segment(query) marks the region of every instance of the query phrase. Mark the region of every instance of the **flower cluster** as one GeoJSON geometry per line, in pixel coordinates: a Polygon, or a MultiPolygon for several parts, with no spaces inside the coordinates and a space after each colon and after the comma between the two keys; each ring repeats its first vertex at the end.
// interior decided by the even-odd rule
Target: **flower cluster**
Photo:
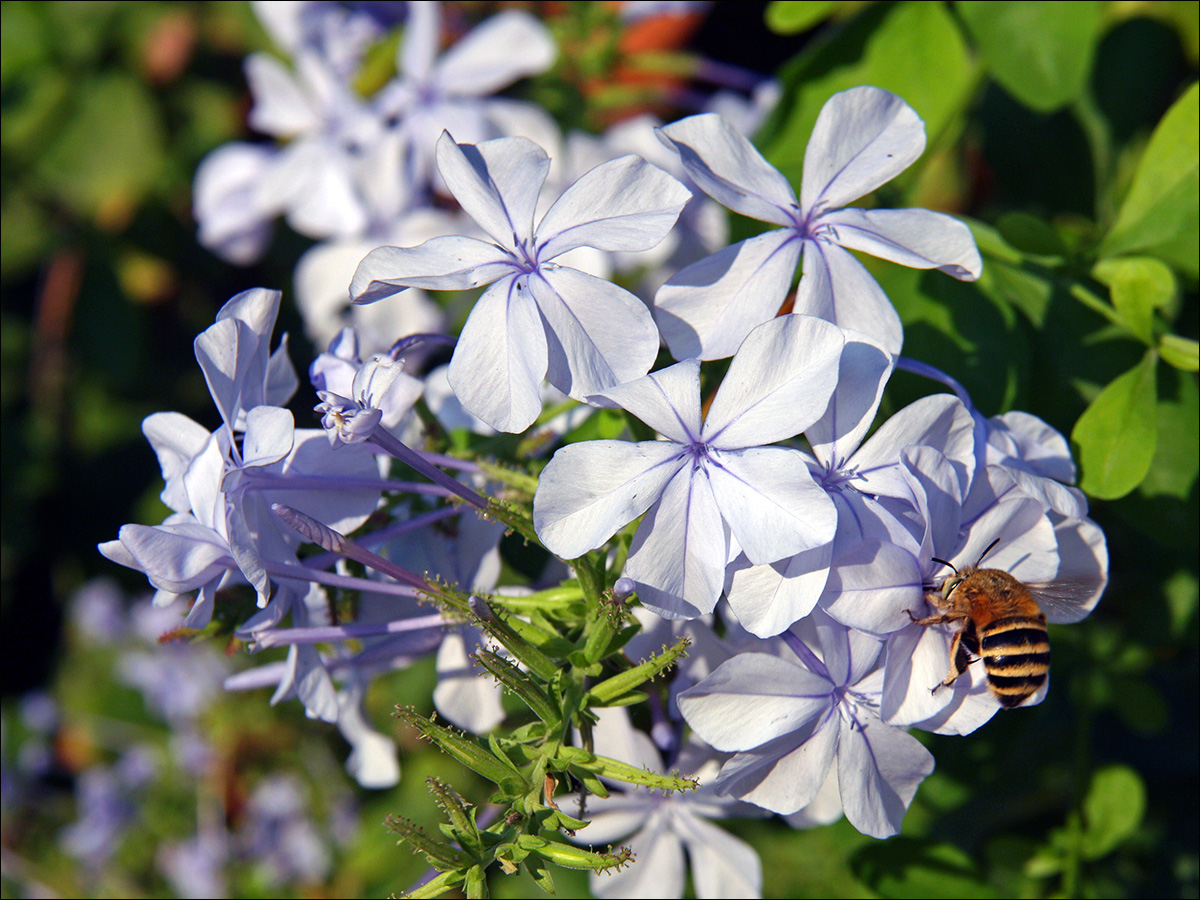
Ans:
{"type": "MultiPolygon", "coordinates": [[[[948,376],[902,355],[902,324],[855,251],[972,280],[982,268],[969,228],[935,211],[845,208],[906,168],[924,149],[924,123],[902,99],[873,86],[848,89],[825,104],[807,150],[800,197],[727,118],[706,112],[657,129],[659,166],[639,155],[604,152],[577,173],[569,143],[553,134],[535,144],[536,122],[505,132],[518,110],[487,94],[551,63],[554,47],[530,18],[503,12],[436,58],[436,6],[413,3],[393,82],[366,103],[348,91],[347,47],[321,26],[293,44],[297,77],[267,58],[250,60],[257,128],[292,140],[282,149],[224,148],[196,180],[203,239],[236,260],[253,257],[274,214],[362,259],[349,282],[355,310],[394,308],[356,330],[309,329],[333,341],[311,370],[323,430],[298,428],[285,405],[298,384],[283,346],[270,350],[279,294],[255,289],[232,299],[195,347],[223,425],[214,433],[173,412],[150,416],[144,428],[161,461],[172,516],[159,527],[128,525],[101,552],[148,575],[161,605],[198,590],[184,625],[204,629],[228,587],[251,585],[261,607],[236,629],[255,649],[288,646],[288,658],[229,678],[228,688],[275,687],[275,700],[298,696],[310,715],[337,723],[354,748],[348,767],[363,785],[386,786],[400,778],[393,744],[365,719],[360,701],[372,675],[438,652],[437,709],[455,725],[483,735],[505,720],[496,685],[475,677],[468,654],[523,700],[560,745],[575,727],[574,747],[529,751],[529,725],[504,753],[424,722],[423,731],[520,801],[517,818],[581,829],[553,799],[555,766],[601,797],[577,840],[599,845],[629,833],[643,862],[599,893],[680,895],[686,847],[701,896],[750,895],[760,888],[752,851],[705,820],[756,811],[782,814],[799,827],[844,816],[866,835],[893,836],[934,758],[906,729],[968,734],[1001,709],[987,666],[966,664],[982,651],[972,616],[946,613],[939,585],[982,564],[1026,584],[1049,622],[1077,622],[1094,607],[1107,577],[1104,537],[1088,517],[1065,440],[1041,420],[1018,412],[988,420],[948,376]],[[632,689],[679,657],[654,654],[682,634],[694,648],[665,693],[650,696],[648,735],[611,709],[640,699],[632,689]],[[695,772],[704,790],[668,804],[608,792],[619,781],[652,785],[642,770],[695,772]],[[501,583],[500,539],[507,526],[554,556],[523,585],[501,583]],[[731,246],[696,241],[696,227],[718,204],[777,228],[731,246]],[[885,387],[895,368],[931,375],[956,391],[926,397],[877,422],[885,387]],[[411,292],[477,290],[457,336],[411,292]],[[432,235],[413,224],[439,191],[458,206],[432,235]],[[421,355],[439,341],[455,345],[443,386],[421,355]],[[507,469],[444,440],[460,421],[458,446],[510,454],[507,469]],[[637,596],[641,624],[615,629],[605,606],[621,617],[637,596]],[[654,290],[643,298],[611,279],[614,271],[654,290]],[[516,782],[519,757],[547,779],[516,782]],[[533,430],[521,444],[484,437],[533,430]],[[425,480],[396,478],[401,464],[425,480]]],[[[498,865],[569,852],[532,832],[486,845],[498,865]]],[[[481,827],[443,787],[438,790],[463,848],[481,827]]],[[[470,871],[462,856],[418,846],[452,870],[470,871]]]]}

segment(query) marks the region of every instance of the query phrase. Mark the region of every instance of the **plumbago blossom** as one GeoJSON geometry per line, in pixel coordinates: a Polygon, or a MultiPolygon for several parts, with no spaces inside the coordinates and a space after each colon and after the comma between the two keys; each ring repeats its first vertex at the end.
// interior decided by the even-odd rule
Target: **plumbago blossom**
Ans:
{"type": "Polygon", "coordinates": [[[903,341],[899,317],[878,284],[848,250],[858,250],[914,268],[937,268],[965,281],[979,278],[982,262],[968,228],[950,216],[925,210],[870,210],[842,207],[894,178],[920,156],[925,146],[924,123],[902,99],[875,87],[859,87],[836,94],[822,108],[806,151],[800,201],[789,184],[731,124],[714,114],[690,117],[660,130],[660,135],[676,149],[696,185],[732,211],[782,227],[737,243],[676,273],[655,295],[656,317],[664,338],[675,358],[717,359],[731,355],[751,329],[775,315],[785,301],[798,261],[804,265],[793,311],[821,317],[876,338],[890,353],[899,353],[903,341]]]}
{"type": "Polygon", "coordinates": [[[598,896],[681,896],[688,855],[698,896],[756,896],[762,885],[755,851],[707,819],[778,813],[794,828],[846,818],[866,835],[893,836],[934,760],[909,729],[967,735],[1001,709],[981,664],[944,686],[957,624],[921,625],[942,582],[969,566],[999,567],[1029,586],[1051,622],[1078,622],[1095,606],[1108,574],[1103,534],[1088,518],[1064,437],[1020,411],[988,419],[949,375],[899,355],[903,334],[890,302],[850,251],[975,279],[981,262],[968,228],[940,212],[844,208],[905,169],[924,150],[924,124],[900,98],[873,87],[836,94],[822,111],[806,154],[800,197],[727,120],[705,113],[658,129],[663,145],[702,192],[733,210],[780,226],[668,274],[663,269],[695,223],[678,222],[691,193],[671,175],[635,154],[605,160],[581,175],[525,137],[477,135],[468,126],[484,93],[534,68],[480,77],[476,93],[460,92],[465,50],[436,57],[435,9],[413,10],[391,99],[415,155],[393,154],[387,178],[432,195],[433,165],[461,210],[440,213],[459,229],[412,246],[377,246],[359,264],[348,292],[356,304],[414,304],[410,290],[484,292],[455,298],[462,333],[373,336],[342,330],[310,370],[323,430],[299,428],[285,405],[297,383],[283,348],[269,349],[279,295],[260,290],[233,298],[196,350],[224,424],[215,433],[172,413],[147,419],[146,432],[160,457],[172,518],[158,527],[127,525],[104,553],[147,574],[164,604],[197,589],[186,625],[204,628],[230,588],[249,584],[263,607],[235,631],[257,651],[287,646],[289,656],[231,676],[227,688],[276,687],[275,700],[298,695],[310,714],[336,723],[353,748],[347,767],[363,786],[388,787],[401,777],[393,740],[375,729],[361,703],[374,676],[438,653],[437,709],[467,735],[409,709],[397,714],[495,786],[495,809],[474,811],[441,781],[431,787],[450,820],[436,840],[402,822],[392,823],[441,873],[420,890],[477,892],[485,868],[542,870],[552,860],[595,871],[624,867],[630,852],[602,847],[626,839],[641,857],[633,868],[592,882],[598,896]],[[879,420],[888,379],[897,368],[949,386],[879,420]],[[651,307],[597,272],[614,268],[662,284],[651,307]],[[427,372],[417,348],[454,343],[448,376],[427,372]],[[517,567],[505,530],[550,552],[517,567]],[[801,265],[794,314],[777,315],[801,265]],[[513,702],[530,711],[507,732],[513,702]],[[646,701],[646,717],[613,709],[646,701]],[[655,368],[663,341],[676,361],[655,368]]]}
{"type": "Polygon", "coordinates": [[[512,432],[524,431],[541,413],[540,384],[543,379],[580,400],[646,374],[659,347],[657,332],[647,309],[631,292],[554,260],[572,250],[587,247],[610,251],[648,249],[664,239],[690,195],[676,180],[638,157],[628,156],[597,166],[564,192],[535,225],[534,217],[550,158],[528,139],[510,138],[462,146],[445,132],[436,145],[439,169],[453,195],[492,241],[462,236],[438,237],[412,248],[383,247],[366,256],[355,275],[350,291],[357,303],[375,302],[411,286],[456,291],[491,284],[476,303],[459,337],[449,371],[450,386],[466,408],[495,429],[512,432]]]}

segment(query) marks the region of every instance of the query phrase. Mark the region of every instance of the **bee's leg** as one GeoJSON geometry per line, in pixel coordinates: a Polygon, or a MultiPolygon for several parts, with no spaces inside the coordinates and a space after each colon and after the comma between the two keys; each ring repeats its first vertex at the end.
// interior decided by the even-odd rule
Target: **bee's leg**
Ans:
{"type": "Polygon", "coordinates": [[[941,614],[923,618],[916,617],[911,610],[904,610],[909,616],[913,624],[925,626],[940,624],[953,621],[955,617],[941,614]]]}
{"type": "Polygon", "coordinates": [[[955,634],[949,651],[950,665],[950,670],[945,680],[933,688],[931,692],[936,692],[939,688],[951,686],[967,669],[970,664],[975,661],[971,657],[972,653],[971,646],[978,647],[978,643],[973,634],[969,634],[965,628],[955,634]]]}

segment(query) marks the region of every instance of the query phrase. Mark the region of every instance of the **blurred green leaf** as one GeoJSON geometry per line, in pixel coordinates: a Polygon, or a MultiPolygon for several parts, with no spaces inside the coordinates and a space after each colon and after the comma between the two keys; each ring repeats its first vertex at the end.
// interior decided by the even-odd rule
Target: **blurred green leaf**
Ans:
{"type": "Polygon", "coordinates": [[[1072,441],[1078,445],[1082,474],[1079,486],[1090,495],[1104,499],[1114,499],[1129,493],[1145,478],[1154,455],[1157,437],[1155,376],[1157,355],[1149,350],[1138,365],[1115,379],[1094,399],[1076,423],[1072,433],[1072,441]]]}
{"type": "Polygon", "coordinates": [[[1200,275],[1197,246],[1200,242],[1200,91],[1196,83],[1172,106],[1154,131],[1114,225],[1099,247],[1102,255],[1148,253],[1166,261],[1193,279],[1200,275]]]}
{"type": "Polygon", "coordinates": [[[1157,407],[1157,444],[1150,472],[1140,486],[1140,493],[1150,497],[1165,496],[1187,501],[1200,470],[1200,389],[1195,378],[1180,372],[1167,369],[1159,374],[1162,385],[1157,407]]]}
{"type": "Polygon", "coordinates": [[[1178,369],[1185,371],[1194,372],[1200,370],[1200,346],[1195,340],[1172,334],[1164,334],[1160,340],[1158,349],[1165,362],[1178,369]]]}
{"type": "Polygon", "coordinates": [[[1013,212],[1001,216],[996,225],[1000,234],[1010,246],[1025,253],[1046,257],[1064,257],[1069,250],[1061,236],[1054,227],[1041,218],[1024,212],[1013,212]]]}
{"type": "Polygon", "coordinates": [[[852,864],[854,875],[884,898],[987,898],[1001,896],[983,878],[973,860],[960,848],[948,843],[933,843],[901,836],[862,848],[854,857],[852,864]]]}
{"type": "Polygon", "coordinates": [[[1095,2],[968,2],[962,0],[956,5],[992,74],[1000,84],[1023,104],[1040,112],[1051,112],[1078,98],[1085,87],[1101,25],[1101,6],[1095,2]]]}
{"type": "Polygon", "coordinates": [[[75,113],[64,125],[56,140],[39,162],[38,171],[64,204],[87,216],[95,217],[119,208],[135,206],[151,189],[163,168],[165,139],[158,105],[143,84],[127,74],[110,73],[78,85],[75,113]]]}
{"type": "Polygon", "coordinates": [[[1189,623],[1195,615],[1200,602],[1200,582],[1192,572],[1182,569],[1173,574],[1165,584],[1164,593],[1170,615],[1170,623],[1171,635],[1176,639],[1182,637],[1189,623]]]}
{"type": "Polygon", "coordinates": [[[11,77],[15,74],[33,67],[42,62],[48,57],[48,38],[43,17],[37,8],[42,4],[27,2],[4,2],[0,8],[0,84],[7,88],[11,77]]]}
{"type": "Polygon", "coordinates": [[[1112,765],[1096,771],[1083,805],[1085,829],[1082,838],[1082,851],[1086,858],[1097,859],[1106,855],[1137,830],[1141,824],[1146,804],[1146,790],[1141,778],[1133,769],[1122,765],[1112,765]]]}
{"type": "Polygon", "coordinates": [[[927,135],[939,135],[964,106],[973,86],[970,61],[960,32],[940,3],[902,3],[892,7],[882,5],[870,7],[828,39],[804,50],[779,72],[785,93],[775,117],[762,136],[764,155],[798,186],[805,148],[820,109],[833,94],[859,85],[874,85],[900,95],[924,119],[927,135]]]}
{"type": "Polygon", "coordinates": [[[1109,288],[1112,304],[1133,333],[1146,344],[1154,345],[1154,310],[1167,306],[1174,299],[1177,289],[1176,279],[1171,269],[1164,263],[1152,257],[1121,257],[1101,259],[1093,268],[1092,275],[1109,288]]]}
{"type": "Polygon", "coordinates": [[[764,19],[772,31],[781,34],[793,34],[802,32],[825,20],[838,5],[837,0],[814,0],[802,3],[775,0],[767,6],[764,19]]]}

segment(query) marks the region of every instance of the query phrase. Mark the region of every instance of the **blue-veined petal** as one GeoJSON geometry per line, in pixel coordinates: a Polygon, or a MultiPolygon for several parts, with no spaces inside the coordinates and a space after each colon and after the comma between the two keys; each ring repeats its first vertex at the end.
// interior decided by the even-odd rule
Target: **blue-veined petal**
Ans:
{"type": "Polygon", "coordinates": [[[982,272],[982,261],[970,229],[962,222],[948,215],[919,208],[867,210],[852,207],[829,212],[821,217],[821,224],[833,227],[838,245],[856,250],[912,268],[923,269],[935,268],[961,280],[976,280],[982,272]]]}

